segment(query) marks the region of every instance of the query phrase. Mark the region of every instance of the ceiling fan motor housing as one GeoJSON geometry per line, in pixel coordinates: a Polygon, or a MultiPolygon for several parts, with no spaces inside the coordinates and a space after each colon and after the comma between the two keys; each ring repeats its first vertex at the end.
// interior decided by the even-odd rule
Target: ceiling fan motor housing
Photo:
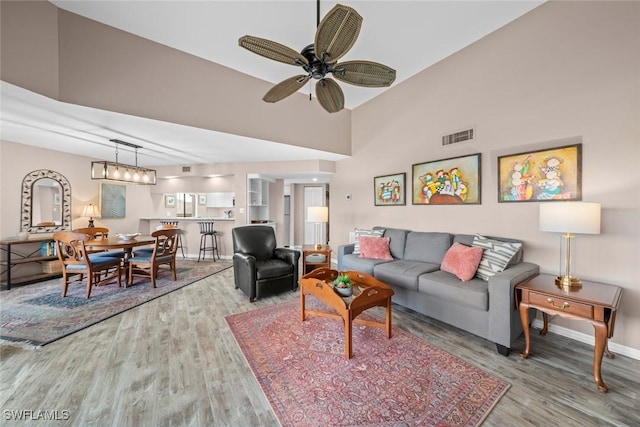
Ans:
{"type": "Polygon", "coordinates": [[[310,65],[302,65],[304,69],[308,72],[311,77],[315,79],[321,79],[325,77],[329,73],[333,71],[333,66],[321,60],[317,57],[315,53],[314,44],[310,44],[301,51],[301,55],[305,57],[310,65]]]}

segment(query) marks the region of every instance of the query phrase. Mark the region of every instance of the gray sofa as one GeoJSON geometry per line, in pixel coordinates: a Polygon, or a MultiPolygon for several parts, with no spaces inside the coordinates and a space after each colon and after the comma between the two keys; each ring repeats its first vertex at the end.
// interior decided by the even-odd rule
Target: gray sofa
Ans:
{"type": "MultiPolygon", "coordinates": [[[[523,261],[522,249],[515,255],[505,270],[491,277],[486,281],[476,277],[464,283],[453,274],[440,270],[440,265],[448,249],[456,242],[472,246],[474,235],[453,234],[438,232],[422,232],[399,229],[385,228],[384,237],[390,237],[389,248],[393,261],[362,258],[357,254],[353,254],[354,244],[338,246],[338,271],[354,270],[364,272],[391,286],[394,291],[393,302],[415,311],[462,329],[496,343],[498,353],[508,356],[512,344],[522,332],[521,321],[514,302],[514,289],[515,285],[539,273],[539,265],[523,261]]],[[[518,240],[486,236],[492,239],[508,242],[518,242],[518,240]]]]}

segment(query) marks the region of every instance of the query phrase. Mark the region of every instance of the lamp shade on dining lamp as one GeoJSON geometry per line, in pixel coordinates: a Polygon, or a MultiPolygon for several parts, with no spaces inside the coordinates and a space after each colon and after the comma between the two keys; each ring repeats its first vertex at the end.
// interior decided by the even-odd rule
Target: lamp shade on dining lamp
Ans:
{"type": "Polygon", "coordinates": [[[307,222],[311,222],[314,223],[314,231],[315,249],[322,249],[321,236],[321,227],[322,223],[327,223],[329,216],[328,211],[328,207],[324,206],[312,206],[307,208],[307,222]]]}
{"type": "Polygon", "coordinates": [[[89,220],[88,227],[94,227],[94,218],[100,218],[101,214],[99,209],[96,205],[90,204],[85,206],[84,207],[81,216],[84,217],[89,217],[89,220]]]}
{"type": "Polygon", "coordinates": [[[599,203],[574,202],[550,202],[540,204],[539,219],[539,229],[542,231],[562,233],[564,249],[563,254],[563,266],[560,274],[556,280],[557,285],[564,288],[580,287],[581,283],[579,279],[572,275],[572,250],[574,234],[600,234],[601,218],[601,207],[599,203]]]}

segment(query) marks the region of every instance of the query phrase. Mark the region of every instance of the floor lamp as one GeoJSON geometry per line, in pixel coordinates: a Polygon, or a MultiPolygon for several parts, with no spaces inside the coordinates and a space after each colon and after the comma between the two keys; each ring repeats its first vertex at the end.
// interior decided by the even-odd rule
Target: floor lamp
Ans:
{"type": "Polygon", "coordinates": [[[574,234],[600,234],[601,208],[599,203],[567,202],[549,202],[540,204],[539,225],[539,229],[543,231],[563,233],[563,237],[562,246],[564,246],[564,251],[561,250],[563,256],[561,273],[555,280],[557,286],[565,289],[578,288],[582,286],[581,281],[577,277],[573,276],[572,266],[573,260],[572,250],[574,234]]]}
{"type": "Polygon", "coordinates": [[[324,206],[320,206],[316,207],[307,207],[307,222],[314,222],[314,233],[315,249],[318,250],[322,248],[321,229],[323,223],[328,223],[328,207],[324,206]]]}

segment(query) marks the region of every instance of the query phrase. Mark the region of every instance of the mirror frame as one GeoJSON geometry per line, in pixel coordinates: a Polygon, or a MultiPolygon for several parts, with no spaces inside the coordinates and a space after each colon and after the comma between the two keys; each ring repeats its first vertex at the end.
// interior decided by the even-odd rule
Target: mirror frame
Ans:
{"type": "Polygon", "coordinates": [[[22,197],[21,203],[22,209],[20,230],[32,233],[48,233],[70,229],[71,223],[71,187],[69,181],[60,173],[50,170],[43,169],[41,170],[36,170],[26,175],[22,182],[22,197]],[[33,186],[36,181],[44,178],[48,178],[56,181],[60,184],[62,191],[61,203],[62,219],[62,224],[57,226],[49,226],[45,227],[39,226],[34,226],[31,224],[32,214],[32,196],[33,186]]]}

